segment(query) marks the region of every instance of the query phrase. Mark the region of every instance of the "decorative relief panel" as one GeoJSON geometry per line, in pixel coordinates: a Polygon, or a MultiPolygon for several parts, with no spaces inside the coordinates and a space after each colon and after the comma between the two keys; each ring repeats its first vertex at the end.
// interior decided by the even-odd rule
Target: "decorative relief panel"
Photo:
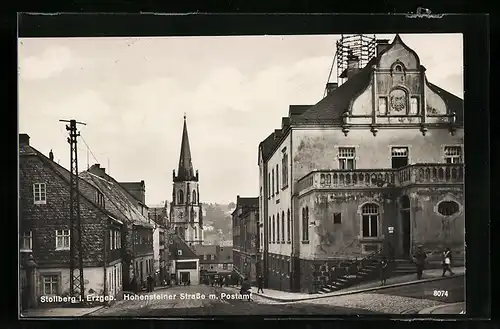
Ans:
{"type": "Polygon", "coordinates": [[[407,93],[402,89],[398,88],[396,89],[395,89],[390,93],[389,98],[390,112],[393,114],[399,115],[403,115],[407,113],[407,102],[408,104],[407,93]]]}

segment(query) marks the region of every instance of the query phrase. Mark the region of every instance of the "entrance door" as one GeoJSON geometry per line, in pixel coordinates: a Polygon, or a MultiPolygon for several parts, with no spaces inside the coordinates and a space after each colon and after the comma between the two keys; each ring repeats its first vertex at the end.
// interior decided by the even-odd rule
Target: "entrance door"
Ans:
{"type": "Polygon", "coordinates": [[[181,283],[185,283],[189,281],[190,279],[190,273],[188,272],[181,272],[180,275],[180,279],[181,283]]]}
{"type": "Polygon", "coordinates": [[[402,251],[404,257],[409,257],[411,250],[411,232],[410,209],[410,201],[407,195],[403,195],[400,200],[401,227],[402,239],[402,251]]]}

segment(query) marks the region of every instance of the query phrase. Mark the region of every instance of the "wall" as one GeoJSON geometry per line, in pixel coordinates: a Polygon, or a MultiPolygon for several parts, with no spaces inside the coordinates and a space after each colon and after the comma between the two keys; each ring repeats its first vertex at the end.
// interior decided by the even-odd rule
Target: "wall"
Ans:
{"type": "Polygon", "coordinates": [[[153,253],[154,265],[154,269],[155,271],[159,269],[160,267],[160,232],[161,228],[157,227],[156,227],[153,232],[153,253]]]}
{"type": "MultiPolygon", "coordinates": [[[[438,188],[424,187],[415,187],[408,190],[407,192],[410,198],[411,213],[410,217],[411,221],[412,245],[422,244],[427,251],[433,251],[440,252],[446,247],[450,247],[456,252],[460,252],[463,254],[465,246],[465,198],[462,186],[454,187],[442,187],[438,188]],[[460,205],[460,209],[458,213],[449,217],[444,217],[438,213],[437,208],[438,203],[444,200],[447,201],[455,201],[460,205]]],[[[399,230],[399,227],[395,228],[399,230]]]]}
{"type": "Polygon", "coordinates": [[[453,137],[446,129],[430,128],[424,137],[418,128],[392,129],[380,129],[375,137],[368,129],[350,131],[347,138],[338,127],[325,129],[305,129],[295,128],[293,132],[293,181],[295,182],[313,170],[339,169],[337,153],[339,147],[356,147],[356,169],[391,168],[391,146],[409,146],[409,163],[442,163],[444,159],[444,145],[463,145],[464,129],[458,129],[453,137]]]}
{"type": "Polygon", "coordinates": [[[123,281],[122,272],[122,265],[121,263],[117,263],[115,264],[106,268],[107,286],[108,295],[114,296],[116,297],[123,289],[122,290],[123,284],[122,286],[123,281]]]}
{"type": "MultiPolygon", "coordinates": [[[[273,189],[271,186],[271,194],[267,200],[267,220],[269,221],[269,216],[273,221],[273,215],[276,222],[279,213],[280,218],[279,229],[280,240],[279,243],[273,242],[272,236],[272,232],[270,232],[270,239],[268,238],[268,250],[270,254],[291,255],[291,243],[288,243],[287,238],[288,234],[286,214],[290,211],[290,220],[292,221],[291,196],[291,188],[292,184],[291,169],[292,153],[290,152],[291,148],[291,136],[289,133],[281,144],[267,162],[267,170],[269,175],[274,168],[274,192],[275,190],[274,196],[272,193],[273,189]],[[282,167],[283,149],[286,148],[286,153],[288,153],[288,178],[285,186],[283,185],[282,176],[282,167]],[[285,216],[285,241],[281,241],[282,229],[282,219],[283,213],[285,216]],[[279,183],[278,193],[276,193],[276,165],[278,165],[279,183]]],[[[275,233],[278,227],[275,221],[275,233]]],[[[273,227],[271,221],[271,231],[273,227]]],[[[269,222],[267,230],[269,231],[269,222]]],[[[290,228],[293,226],[292,222],[290,228]]]]}
{"type": "MultiPolygon", "coordinates": [[[[70,288],[70,273],[69,268],[42,268],[38,268],[38,280],[39,284],[37,288],[37,296],[42,296],[43,292],[43,283],[42,276],[49,275],[57,275],[59,279],[59,291],[60,296],[69,296],[70,288]]],[[[85,295],[89,295],[94,293],[98,295],[104,295],[104,271],[102,267],[93,267],[89,268],[84,268],[84,281],[85,295]]]]}
{"type": "MultiPolygon", "coordinates": [[[[37,156],[22,156],[20,162],[20,184],[19,188],[20,198],[19,208],[20,232],[32,230],[33,238],[33,255],[36,262],[41,266],[45,264],[69,264],[69,250],[55,250],[56,244],[56,230],[69,229],[69,197],[70,190],[69,185],[58,175],[44,164],[37,156]],[[33,201],[33,183],[46,183],[47,204],[35,205],[33,201]]],[[[85,199],[81,198],[82,243],[86,252],[84,258],[85,266],[97,266],[102,265],[103,257],[104,240],[107,236],[108,224],[108,217],[97,208],[85,199]]],[[[85,185],[81,182],[80,186],[85,185]]]]}
{"type": "MultiPolygon", "coordinates": [[[[387,222],[384,218],[390,218],[394,211],[395,203],[387,200],[378,192],[337,191],[335,192],[315,192],[304,195],[299,201],[299,212],[305,207],[309,207],[309,243],[302,243],[302,235],[301,239],[300,257],[304,259],[347,258],[361,257],[371,251],[366,251],[362,245],[381,244],[387,230],[387,222]],[[379,207],[378,238],[362,238],[361,206],[366,203],[376,203],[379,207]],[[333,220],[334,213],[341,213],[341,224],[335,224],[333,220]]],[[[302,233],[302,219],[298,228],[302,233]]]]}

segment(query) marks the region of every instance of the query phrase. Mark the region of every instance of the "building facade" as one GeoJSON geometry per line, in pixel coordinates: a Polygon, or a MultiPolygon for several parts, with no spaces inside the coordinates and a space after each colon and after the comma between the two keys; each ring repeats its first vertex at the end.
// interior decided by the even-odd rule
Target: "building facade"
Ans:
{"type": "Polygon", "coordinates": [[[199,258],[200,278],[200,282],[207,284],[212,280],[219,276],[230,276],[233,270],[233,252],[232,247],[227,247],[216,245],[195,245],[195,251],[199,258]]]}
{"type": "Polygon", "coordinates": [[[177,285],[187,284],[194,285],[198,285],[200,282],[199,261],[199,257],[193,249],[193,247],[188,245],[187,242],[180,238],[178,234],[171,234],[168,243],[170,252],[171,262],[170,273],[172,282],[177,285]]]}
{"type": "Polygon", "coordinates": [[[99,190],[104,199],[106,209],[124,224],[121,236],[121,243],[124,248],[122,252],[123,266],[122,275],[123,289],[130,291],[144,288],[148,273],[153,273],[153,232],[154,226],[149,218],[143,214],[147,209],[144,204],[131,195],[128,190],[107,173],[105,169],[98,164],[94,164],[86,171],[79,174],[81,178],[99,190]]]}
{"type": "MultiPolygon", "coordinates": [[[[30,137],[26,134],[19,134],[19,207],[21,300],[24,307],[34,307],[46,305],[43,301],[45,297],[70,296],[70,243],[72,236],[70,224],[70,172],[53,161],[52,151],[48,157],[30,145],[30,137]]],[[[106,206],[106,199],[98,188],[80,178],[79,182],[80,196],[81,237],[84,253],[83,258],[84,274],[84,296],[95,295],[117,296],[122,290],[123,254],[122,234],[123,230],[123,221],[117,218],[106,206]]]]}
{"type": "Polygon", "coordinates": [[[247,277],[250,281],[255,283],[259,273],[261,272],[261,257],[259,252],[260,238],[259,215],[259,197],[249,198],[237,196],[236,207],[232,214],[233,244],[233,265],[235,272],[239,273],[241,277],[247,277]]]}
{"type": "Polygon", "coordinates": [[[169,263],[168,246],[166,249],[166,240],[168,220],[168,209],[164,206],[158,206],[156,207],[149,207],[149,217],[155,226],[153,233],[153,265],[156,281],[160,283],[168,279],[167,276],[169,269],[170,261],[169,263]]]}
{"type": "Polygon", "coordinates": [[[203,220],[202,205],[200,201],[199,186],[199,176],[198,171],[194,172],[192,161],[186,121],[186,117],[184,117],[184,121],[180,155],[179,164],[177,172],[173,171],[173,182],[172,201],[170,209],[170,221],[179,237],[191,245],[203,244],[204,235],[203,232],[203,220]]]}
{"type": "Polygon", "coordinates": [[[259,149],[261,219],[264,223],[264,239],[260,240],[269,288],[295,291],[312,292],[314,285],[321,284],[327,275],[323,268],[331,268],[346,260],[359,259],[392,247],[398,257],[408,258],[416,245],[422,245],[429,253],[440,253],[444,247],[451,247],[457,258],[464,258],[464,247],[463,136],[463,100],[428,81],[418,55],[397,35],[392,43],[379,40],[376,54],[363,69],[357,65],[358,58],[350,56],[345,76],[348,80],[340,86],[329,84],[327,95],[315,105],[291,106],[288,117],[282,119],[282,126],[260,144],[259,149]]]}

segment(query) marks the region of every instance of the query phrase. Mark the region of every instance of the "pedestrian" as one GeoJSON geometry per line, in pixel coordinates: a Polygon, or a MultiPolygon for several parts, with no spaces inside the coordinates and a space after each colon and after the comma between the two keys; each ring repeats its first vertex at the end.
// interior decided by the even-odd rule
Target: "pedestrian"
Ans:
{"type": "Polygon", "coordinates": [[[386,284],[387,272],[388,263],[385,257],[381,259],[380,264],[380,276],[381,284],[382,286],[386,284]]]}
{"type": "Polygon", "coordinates": [[[450,275],[454,275],[454,273],[451,268],[452,258],[452,253],[450,249],[450,248],[447,247],[443,253],[443,262],[442,260],[443,269],[442,276],[444,277],[446,273],[446,272],[450,272],[450,275]]]}
{"type": "Polygon", "coordinates": [[[154,283],[154,279],[151,274],[152,273],[149,273],[147,279],[147,292],[151,292],[153,291],[154,283]]]}
{"type": "Polygon", "coordinates": [[[260,293],[264,293],[263,288],[263,279],[262,275],[259,275],[259,276],[257,280],[258,288],[257,293],[262,292],[260,293]]]}
{"type": "Polygon", "coordinates": [[[420,280],[422,277],[425,264],[425,263],[427,256],[424,250],[423,249],[422,245],[419,245],[416,252],[413,257],[416,265],[417,274],[417,278],[420,280]]]}
{"type": "Polygon", "coordinates": [[[189,287],[190,285],[190,279],[188,279],[187,284],[189,287]]]}

